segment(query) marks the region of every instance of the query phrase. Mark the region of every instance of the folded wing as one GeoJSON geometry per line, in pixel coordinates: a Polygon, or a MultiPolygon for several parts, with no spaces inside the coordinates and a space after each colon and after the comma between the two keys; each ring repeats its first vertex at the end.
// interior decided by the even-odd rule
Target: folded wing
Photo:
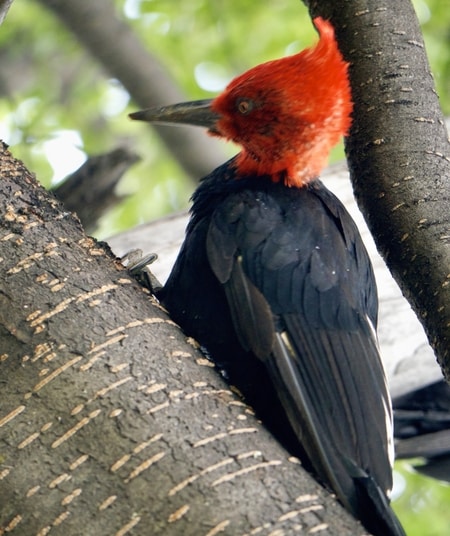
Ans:
{"type": "Polygon", "coordinates": [[[392,483],[392,431],[390,401],[375,335],[377,303],[375,283],[371,265],[355,225],[338,200],[319,183],[314,188],[298,190],[296,196],[277,188],[262,190],[257,196],[244,190],[230,197],[216,209],[210,224],[207,241],[207,255],[213,272],[224,287],[236,332],[243,347],[251,351],[264,363],[295,434],[320,478],[333,489],[344,504],[358,516],[360,507],[387,510],[386,527],[391,523],[387,499],[392,483]]]}

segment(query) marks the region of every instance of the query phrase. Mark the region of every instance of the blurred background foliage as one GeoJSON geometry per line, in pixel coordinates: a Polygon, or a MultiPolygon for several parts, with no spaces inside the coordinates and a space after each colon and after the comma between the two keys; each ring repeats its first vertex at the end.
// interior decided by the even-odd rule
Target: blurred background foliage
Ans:
{"type": "MultiPolygon", "coordinates": [[[[73,171],[90,155],[108,151],[120,145],[133,148],[143,159],[130,170],[119,186],[119,193],[128,195],[127,199],[103,218],[98,236],[105,237],[140,223],[186,207],[194,185],[174,162],[155,134],[128,120],[127,114],[137,108],[119,82],[106,74],[55,17],[44,6],[45,2],[24,0],[14,2],[0,30],[0,137],[10,145],[15,156],[22,159],[46,187],[54,184],[73,171]]],[[[161,61],[188,99],[209,98],[217,94],[231,78],[256,64],[298,51],[314,42],[315,34],[306,9],[300,1],[257,2],[248,0],[173,2],[168,0],[114,0],[116,15],[129,23],[148,49],[161,61]]],[[[398,496],[393,504],[410,536],[442,536],[450,534],[450,486],[414,473],[409,463],[402,462],[397,465],[398,496]]],[[[432,70],[444,112],[450,116],[450,12],[448,0],[415,0],[414,4],[421,23],[432,70]]],[[[334,154],[334,159],[344,157],[341,147],[334,154]]],[[[224,155],[232,154],[233,148],[224,146],[224,155]]]]}

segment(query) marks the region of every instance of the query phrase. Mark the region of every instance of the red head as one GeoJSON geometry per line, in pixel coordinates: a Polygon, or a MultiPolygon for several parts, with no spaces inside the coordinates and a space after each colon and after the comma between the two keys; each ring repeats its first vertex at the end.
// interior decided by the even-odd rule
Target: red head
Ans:
{"type": "Polygon", "coordinates": [[[229,139],[241,145],[242,150],[237,157],[237,165],[241,174],[272,175],[276,182],[283,176],[286,185],[300,187],[317,177],[327,162],[330,150],[349,129],[351,121],[350,116],[352,109],[351,92],[347,73],[348,65],[344,60],[337,46],[332,25],[321,18],[315,18],[314,23],[320,34],[319,42],[314,46],[295,55],[259,65],[234,79],[216,99],[184,103],[159,108],[152,108],[130,114],[133,119],[162,123],[182,123],[207,127],[211,134],[229,139]]]}
{"type": "Polygon", "coordinates": [[[268,174],[276,176],[285,171],[285,181],[288,186],[300,187],[317,176],[327,163],[330,150],[349,129],[351,121],[350,116],[352,109],[351,92],[347,73],[348,65],[344,60],[337,46],[332,25],[321,18],[315,18],[314,23],[320,34],[319,42],[313,47],[306,49],[295,55],[259,65],[236,77],[211,104],[211,108],[220,117],[211,133],[230,139],[243,147],[237,159],[239,171],[244,174],[268,174]]]}

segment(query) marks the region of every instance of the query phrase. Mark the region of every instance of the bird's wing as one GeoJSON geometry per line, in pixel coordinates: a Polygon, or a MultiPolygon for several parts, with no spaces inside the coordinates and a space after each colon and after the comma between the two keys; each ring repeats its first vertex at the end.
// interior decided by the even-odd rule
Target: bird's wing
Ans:
{"type": "Polygon", "coordinates": [[[375,285],[369,260],[353,222],[338,200],[322,187],[316,191],[303,189],[294,195],[275,197],[269,192],[242,191],[231,196],[216,209],[208,231],[207,252],[211,268],[224,287],[236,331],[243,347],[251,351],[264,362],[291,424],[317,473],[331,485],[342,501],[355,511],[355,479],[373,478],[385,493],[389,492],[392,478],[389,456],[390,426],[390,400],[374,334],[377,307],[375,285]]]}

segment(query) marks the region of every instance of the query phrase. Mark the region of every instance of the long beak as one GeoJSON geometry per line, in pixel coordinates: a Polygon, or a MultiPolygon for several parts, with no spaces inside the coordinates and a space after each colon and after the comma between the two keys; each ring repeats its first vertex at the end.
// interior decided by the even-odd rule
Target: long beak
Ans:
{"type": "Polygon", "coordinates": [[[216,130],[216,124],[220,116],[211,109],[212,99],[174,104],[162,107],[149,108],[129,114],[129,117],[134,120],[138,120],[163,124],[184,124],[205,127],[212,131],[216,130]]]}

